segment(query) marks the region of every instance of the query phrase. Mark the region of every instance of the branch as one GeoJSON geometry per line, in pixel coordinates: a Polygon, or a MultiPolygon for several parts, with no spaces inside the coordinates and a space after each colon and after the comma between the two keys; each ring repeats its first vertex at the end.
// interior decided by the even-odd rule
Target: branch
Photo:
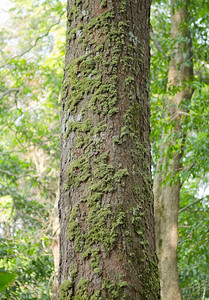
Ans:
{"type": "Polygon", "coordinates": [[[11,93],[14,92],[16,93],[19,92],[19,89],[15,88],[12,88],[6,91],[0,96],[0,100],[2,100],[6,95],[11,93]]]}
{"type": "Polygon", "coordinates": [[[205,299],[206,287],[204,287],[203,291],[202,300],[204,300],[205,299]]]}
{"type": "Polygon", "coordinates": [[[181,111],[176,111],[171,118],[170,117],[169,123],[174,120],[178,118],[178,117],[183,115],[184,116],[189,117],[187,116],[191,117],[191,115],[189,113],[181,111]]]}
{"type": "Polygon", "coordinates": [[[5,173],[11,176],[16,176],[14,177],[19,178],[17,175],[6,170],[0,169],[0,172],[5,173]]]}
{"type": "Polygon", "coordinates": [[[34,171],[33,169],[29,170],[26,171],[25,174],[24,174],[21,176],[19,176],[16,174],[6,170],[0,169],[0,172],[4,173],[10,176],[13,176],[19,179],[26,177],[28,177],[28,176],[32,178],[39,178],[37,177],[41,176],[41,174],[37,174],[33,175],[35,174],[30,174],[30,172],[34,171]]]}
{"type": "Polygon", "coordinates": [[[7,65],[13,60],[16,58],[20,58],[21,57],[27,53],[31,51],[31,49],[32,49],[37,45],[38,41],[42,39],[47,36],[48,36],[48,35],[52,28],[59,24],[61,20],[63,15],[64,15],[65,11],[61,14],[61,15],[58,21],[50,26],[46,32],[46,33],[41,36],[37,37],[34,43],[26,50],[20,54],[18,55],[13,56],[10,60],[7,61],[5,65],[0,66],[0,69],[5,67],[7,65]]]}
{"type": "Polygon", "coordinates": [[[188,209],[188,208],[201,201],[206,197],[204,197],[199,199],[198,199],[191,203],[179,210],[178,214],[179,214],[184,211],[188,209]]]}

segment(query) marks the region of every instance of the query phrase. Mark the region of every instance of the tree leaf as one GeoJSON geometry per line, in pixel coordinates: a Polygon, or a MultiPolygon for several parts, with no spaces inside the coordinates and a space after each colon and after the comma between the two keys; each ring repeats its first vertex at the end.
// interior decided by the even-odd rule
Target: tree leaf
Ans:
{"type": "Polygon", "coordinates": [[[7,286],[12,283],[15,279],[16,275],[15,273],[11,273],[4,271],[0,271],[0,292],[1,292],[6,289],[7,286]]]}

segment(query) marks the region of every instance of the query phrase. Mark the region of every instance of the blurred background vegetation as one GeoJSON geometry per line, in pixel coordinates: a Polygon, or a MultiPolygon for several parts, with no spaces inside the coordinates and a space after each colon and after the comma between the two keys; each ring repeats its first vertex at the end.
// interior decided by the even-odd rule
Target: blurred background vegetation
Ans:
{"type": "Polygon", "coordinates": [[[1,80],[0,89],[0,212],[1,216],[0,235],[0,268],[17,273],[15,282],[1,294],[0,299],[49,299],[52,294],[52,287],[54,266],[51,248],[53,240],[53,227],[52,229],[54,205],[57,196],[60,147],[60,127],[59,118],[60,110],[59,95],[63,74],[65,47],[65,17],[66,5],[65,1],[17,0],[9,2],[9,9],[6,23],[1,25],[0,36],[1,59],[0,66],[0,76],[1,80]]]}
{"type": "MultiPolygon", "coordinates": [[[[0,294],[0,299],[50,299],[52,295],[52,285],[54,277],[54,262],[51,248],[54,236],[53,225],[55,205],[58,194],[60,144],[60,105],[59,96],[62,82],[65,50],[66,0],[14,0],[1,3],[1,15],[6,19],[0,23],[0,160],[0,270],[7,270],[16,274],[15,281],[0,294]]],[[[173,139],[169,134],[171,124],[165,116],[165,106],[167,78],[170,56],[170,50],[174,42],[170,37],[170,3],[166,0],[154,0],[152,6],[151,21],[152,25],[151,36],[151,117],[153,168],[153,176],[157,160],[164,155],[172,154],[173,148],[180,147],[184,143],[183,167],[176,176],[180,177],[182,182],[179,215],[179,244],[178,253],[180,281],[183,299],[209,299],[209,229],[209,198],[208,194],[209,168],[209,69],[208,59],[209,47],[208,43],[209,27],[209,1],[190,0],[190,26],[193,44],[194,77],[192,83],[194,90],[192,100],[187,109],[189,113],[184,123],[188,134],[185,142],[181,137],[163,153],[159,152],[161,141],[162,131],[169,133],[165,137],[168,141],[173,139]]]]}

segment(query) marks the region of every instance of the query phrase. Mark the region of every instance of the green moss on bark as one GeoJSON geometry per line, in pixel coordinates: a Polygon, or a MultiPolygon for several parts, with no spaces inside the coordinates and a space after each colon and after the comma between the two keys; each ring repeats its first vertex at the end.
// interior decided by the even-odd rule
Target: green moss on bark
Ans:
{"type": "Polygon", "coordinates": [[[59,300],[71,300],[72,298],[72,288],[73,284],[71,280],[64,280],[60,286],[59,291],[59,300]]]}
{"type": "MultiPolygon", "coordinates": [[[[77,255],[83,257],[84,263],[88,263],[97,279],[103,276],[101,256],[109,255],[117,243],[122,227],[126,236],[131,238],[133,228],[141,244],[141,248],[145,249],[147,241],[144,235],[143,226],[144,215],[142,206],[136,204],[131,213],[124,205],[119,205],[120,200],[117,194],[118,190],[123,191],[125,186],[137,172],[132,166],[124,166],[113,162],[108,150],[104,148],[104,137],[112,128],[108,127],[112,120],[116,120],[119,113],[121,120],[120,129],[110,142],[116,147],[120,147],[129,142],[134,148],[133,157],[144,157],[144,148],[140,141],[139,122],[139,117],[141,113],[140,97],[136,87],[136,65],[132,55],[136,48],[136,40],[134,36],[128,37],[130,22],[120,19],[111,8],[98,16],[90,19],[87,24],[76,24],[83,18],[89,13],[79,0],[72,5],[68,20],[76,26],[68,31],[67,41],[78,48],[78,53],[84,53],[81,57],[72,59],[66,67],[66,76],[62,90],[62,95],[64,106],[64,112],[70,116],[66,121],[64,138],[70,141],[73,155],[66,173],[66,190],[75,189],[81,194],[79,203],[73,205],[69,218],[68,237],[77,255]],[[124,76],[124,94],[117,90],[120,80],[119,76],[124,76]],[[126,108],[124,112],[119,105],[118,101],[123,101],[126,108]],[[119,65],[124,74],[118,74],[119,65]],[[85,207],[82,213],[81,202],[85,207]],[[131,215],[131,220],[127,221],[131,215]]],[[[112,283],[109,279],[102,280],[102,291],[95,290],[89,297],[89,286],[90,282],[86,279],[82,279],[78,282],[73,281],[75,293],[72,299],[82,300],[87,299],[128,299],[124,292],[128,285],[126,280],[121,280],[118,274],[112,283]]],[[[70,283],[64,282],[62,292],[70,298],[70,283]]],[[[117,14],[125,14],[127,2],[122,0],[117,14]]],[[[140,187],[135,186],[135,198],[139,197],[141,191],[140,187]]],[[[107,7],[107,0],[102,0],[100,4],[102,9],[107,7]]],[[[121,261],[126,259],[121,255],[121,261]]],[[[130,253],[130,262],[132,258],[130,253]]]]}

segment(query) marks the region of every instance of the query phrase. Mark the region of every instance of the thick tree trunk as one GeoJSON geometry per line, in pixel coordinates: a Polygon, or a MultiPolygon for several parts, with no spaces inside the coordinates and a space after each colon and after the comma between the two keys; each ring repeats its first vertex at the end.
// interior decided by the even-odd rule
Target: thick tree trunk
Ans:
{"type": "MultiPolygon", "coordinates": [[[[181,299],[181,295],[179,283],[177,264],[178,221],[178,208],[180,188],[180,182],[178,174],[181,168],[181,158],[183,154],[183,146],[178,150],[172,151],[172,159],[165,156],[158,162],[154,184],[154,189],[155,207],[157,251],[159,262],[159,266],[161,289],[161,294],[162,300],[176,300],[181,299]],[[167,176],[171,176],[169,182],[163,183],[167,176]]],[[[181,136],[183,142],[185,138],[185,131],[182,130],[181,125],[186,114],[186,107],[192,95],[192,91],[189,85],[192,78],[192,49],[190,36],[187,23],[188,21],[188,0],[182,7],[182,3],[179,5],[176,0],[171,1],[171,37],[174,42],[169,68],[168,81],[168,95],[170,90],[174,91],[177,87],[178,90],[173,97],[168,96],[167,101],[167,115],[170,116],[170,121],[173,126],[169,133],[173,138],[170,143],[166,142],[162,144],[162,152],[166,148],[172,147],[172,144],[175,145],[175,140],[181,136]]],[[[163,133],[163,139],[166,136],[163,133]]]]}
{"type": "Polygon", "coordinates": [[[145,299],[154,300],[159,299],[159,284],[155,251],[154,230],[154,216],[152,186],[150,167],[149,118],[149,25],[150,0],[137,1],[95,0],[78,0],[68,2],[66,66],[62,92],[63,111],[62,118],[61,190],[59,208],[61,226],[60,245],[59,299],[145,299]]]}

